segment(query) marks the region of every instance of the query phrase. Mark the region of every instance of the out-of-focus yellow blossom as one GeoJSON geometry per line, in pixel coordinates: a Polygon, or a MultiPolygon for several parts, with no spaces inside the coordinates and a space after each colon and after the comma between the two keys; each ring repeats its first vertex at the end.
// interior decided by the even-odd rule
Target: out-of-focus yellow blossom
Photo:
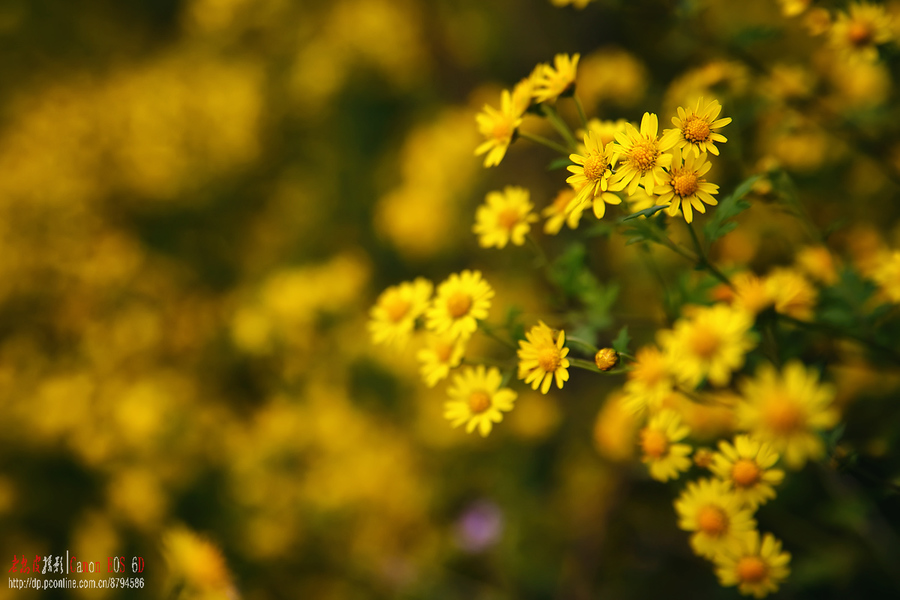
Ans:
{"type": "Polygon", "coordinates": [[[900,251],[892,251],[894,252],[884,254],[880,260],[876,263],[871,276],[874,281],[878,284],[880,289],[892,303],[900,303],[900,251]]]}
{"type": "Polygon", "coordinates": [[[750,330],[754,322],[749,314],[721,303],[710,307],[698,307],[677,321],[672,330],[663,330],[658,333],[659,342],[664,351],[670,372],[679,380],[692,387],[696,387],[705,378],[714,386],[725,386],[731,378],[731,373],[743,366],[746,354],[756,346],[757,338],[750,330]]]}
{"type": "Polygon", "coordinates": [[[576,229],[583,213],[585,207],[577,206],[570,211],[566,210],[575,198],[577,192],[572,189],[564,189],[558,193],[551,204],[543,209],[541,215],[547,219],[544,225],[544,233],[551,235],[555,235],[559,233],[564,222],[571,229],[576,229]]]}
{"type": "Polygon", "coordinates": [[[677,108],[678,116],[671,119],[676,128],[665,130],[660,142],[662,146],[667,148],[671,147],[684,149],[692,151],[695,157],[699,157],[701,153],[710,153],[714,155],[720,155],[715,142],[724,143],[728,140],[717,131],[732,121],[730,117],[718,119],[722,107],[718,100],[713,99],[706,103],[702,97],[697,100],[696,107],[689,112],[680,106],[677,108]]]}
{"type": "Polygon", "coordinates": [[[532,211],[534,207],[530,200],[529,191],[525,188],[513,186],[506,186],[502,192],[494,191],[487,194],[485,203],[476,209],[476,221],[473,227],[473,232],[479,236],[479,243],[481,247],[486,248],[494,247],[503,248],[511,241],[513,245],[522,246],[525,242],[525,237],[531,229],[531,224],[539,219],[538,215],[532,211]]]}
{"type": "Polygon", "coordinates": [[[643,98],[648,84],[647,68],[641,60],[633,54],[619,48],[605,48],[585,56],[579,64],[578,96],[587,107],[607,103],[622,106],[632,106],[643,98]]]}
{"type": "Polygon", "coordinates": [[[733,276],[731,280],[734,286],[732,305],[737,309],[746,311],[754,316],[775,303],[766,279],[757,276],[751,272],[746,271],[733,276]]]}
{"type": "Polygon", "coordinates": [[[882,5],[872,4],[865,2],[855,2],[849,6],[849,12],[838,11],[836,18],[831,29],[830,40],[832,45],[844,56],[852,60],[869,61],[874,61],[878,59],[877,45],[884,44],[893,38],[891,19],[882,5]]]}
{"type": "Polygon", "coordinates": [[[795,259],[796,266],[804,273],[816,281],[824,285],[828,286],[836,284],[839,280],[834,257],[828,248],[820,245],[821,246],[808,246],[803,248],[798,251],[795,259]]]}
{"type": "Polygon", "coordinates": [[[683,155],[681,149],[675,148],[672,152],[672,163],[665,175],[662,184],[655,189],[659,204],[669,204],[666,213],[670,216],[676,216],[680,210],[687,223],[692,223],[694,209],[702,214],[706,212],[706,205],[716,206],[719,202],[711,196],[718,193],[719,185],[707,182],[703,176],[710,170],[711,164],[706,160],[707,156],[704,152],[696,156],[688,151],[683,155]]]}
{"type": "Polygon", "coordinates": [[[778,0],[782,10],[783,15],[787,17],[793,17],[802,14],[808,8],[812,1],[813,0],[778,0]]]}
{"type": "Polygon", "coordinates": [[[546,64],[542,65],[539,73],[534,82],[533,94],[536,101],[540,103],[554,101],[558,98],[574,91],[577,67],[581,55],[576,53],[570,56],[566,54],[557,54],[554,58],[554,65],[552,66],[546,64]]]}
{"type": "Polygon", "coordinates": [[[592,133],[598,141],[598,145],[604,147],[615,141],[615,137],[617,133],[625,133],[627,120],[619,119],[615,121],[609,120],[601,120],[594,118],[588,121],[587,126],[587,133],[592,133]]]}
{"type": "Polygon", "coordinates": [[[703,402],[698,402],[677,391],[666,397],[663,402],[663,407],[675,409],[679,414],[684,422],[691,430],[691,436],[694,440],[711,442],[734,432],[735,428],[734,406],[736,405],[736,396],[726,389],[703,393],[703,402]]]}
{"type": "Polygon", "coordinates": [[[614,194],[609,192],[609,182],[616,159],[613,154],[611,145],[601,146],[598,137],[589,131],[584,137],[584,143],[585,149],[583,154],[570,154],[569,159],[576,164],[566,167],[573,174],[565,180],[578,192],[566,210],[584,210],[588,205],[592,205],[595,216],[599,219],[605,215],[605,208],[606,204],[616,205],[621,203],[621,198],[614,194]]]}
{"type": "Polygon", "coordinates": [[[741,385],[742,400],[737,407],[739,427],[759,440],[770,444],[783,458],[787,466],[796,470],[802,468],[807,460],[816,460],[824,454],[824,445],[818,433],[831,428],[838,422],[839,414],[832,406],[835,390],[833,386],[819,383],[818,373],[813,369],[807,369],[798,361],[790,361],[779,374],[773,366],[767,364],[760,367],[754,378],[744,380],[741,385]]]}
{"type": "Polygon", "coordinates": [[[456,367],[461,363],[465,350],[466,337],[454,337],[447,334],[429,334],[424,348],[420,349],[416,355],[421,365],[420,372],[425,382],[429,387],[433,387],[440,381],[446,378],[449,374],[450,370],[456,367]]]}
{"type": "Polygon", "coordinates": [[[888,66],[882,62],[850,61],[835,61],[829,58],[823,58],[827,69],[827,77],[835,91],[831,99],[836,108],[845,111],[875,107],[884,104],[891,95],[892,87],[892,78],[888,66]]]}
{"type": "Polygon", "coordinates": [[[436,295],[426,313],[426,323],[428,328],[437,333],[447,333],[452,336],[461,336],[473,333],[478,329],[477,321],[486,319],[495,293],[491,287],[483,278],[480,271],[465,270],[460,273],[451,275],[439,285],[436,295]]]}
{"type": "Polygon", "coordinates": [[[512,142],[517,129],[522,124],[522,114],[514,104],[509,90],[503,90],[501,97],[501,106],[499,110],[488,105],[484,106],[483,111],[476,116],[479,133],[487,139],[474,150],[476,155],[486,154],[484,162],[485,167],[498,166],[504,157],[509,146],[512,142]]]}
{"type": "Polygon", "coordinates": [[[703,479],[695,482],[689,482],[686,488],[675,502],[675,508],[679,519],[678,527],[686,531],[693,531],[690,541],[692,549],[700,556],[711,559],[723,552],[738,552],[756,527],[751,509],[743,508],[741,501],[727,483],[717,479],[703,479]]]}
{"type": "Polygon", "coordinates": [[[801,65],[780,64],[773,65],[770,71],[767,83],[763,91],[781,100],[794,100],[808,98],[815,88],[816,80],[814,74],[801,65]]]}
{"type": "Polygon", "coordinates": [[[671,148],[675,141],[669,140],[668,145],[658,139],[658,118],[656,114],[644,113],[639,130],[630,123],[626,123],[626,132],[616,134],[616,144],[612,147],[619,165],[610,189],[617,190],[625,189],[632,196],[640,184],[648,195],[654,195],[656,187],[665,181],[665,169],[671,165],[672,155],[665,152],[671,148]]]}
{"type": "Polygon", "coordinates": [[[717,554],[714,558],[716,573],[721,584],[726,587],[737,586],[740,593],[746,596],[752,595],[758,599],[778,591],[779,586],[790,574],[789,564],[791,559],[790,553],[782,551],[782,543],[769,532],[764,535],[760,544],[760,532],[753,530],[738,552],[728,551],[717,554]]]}
{"type": "Polygon", "coordinates": [[[802,23],[811,36],[819,36],[829,32],[832,27],[832,20],[831,13],[826,9],[822,7],[817,7],[811,9],[805,14],[802,23]]]}
{"type": "Polygon", "coordinates": [[[714,96],[720,98],[730,96],[741,96],[749,89],[751,78],[748,68],[744,63],[737,61],[716,60],[697,68],[688,71],[673,81],[666,93],[663,105],[667,111],[676,112],[677,106],[685,106],[696,102],[696,98],[714,96]]]}
{"type": "Polygon", "coordinates": [[[769,445],[746,435],[737,435],[733,445],[724,440],[719,442],[719,450],[713,456],[712,472],[723,481],[730,482],[735,492],[743,503],[753,509],[776,497],[773,486],[781,483],[784,478],[784,471],[772,468],[777,463],[779,456],[769,445]]]}
{"type": "Polygon", "coordinates": [[[568,368],[570,364],[566,357],[570,349],[564,346],[565,340],[565,334],[563,330],[556,331],[551,329],[540,320],[538,325],[532,327],[526,334],[527,341],[520,340],[517,354],[519,359],[518,368],[518,378],[532,385],[532,389],[536,390],[540,387],[542,393],[546,394],[555,378],[557,387],[561,389],[565,381],[569,380],[568,368]]]}
{"type": "Polygon", "coordinates": [[[550,0],[553,5],[559,7],[566,6],[570,5],[578,9],[582,9],[586,7],[592,0],[550,0]]]}
{"type": "Polygon", "coordinates": [[[774,300],[775,311],[799,319],[808,320],[812,318],[818,295],[816,288],[796,269],[788,268],[776,268],[766,276],[766,285],[769,295],[774,300]]]}
{"type": "Polygon", "coordinates": [[[541,72],[541,65],[537,65],[528,76],[519,81],[514,87],[512,93],[512,113],[522,116],[531,106],[534,101],[534,92],[536,84],[541,72]]]}
{"type": "Polygon", "coordinates": [[[708,448],[703,447],[695,449],[692,458],[692,462],[698,467],[704,469],[709,469],[712,464],[714,453],[708,448]]]}
{"type": "Polygon", "coordinates": [[[616,392],[608,396],[597,416],[594,427],[593,433],[595,445],[600,455],[611,461],[618,462],[628,462],[634,457],[636,448],[635,440],[640,423],[638,419],[626,405],[626,398],[622,392],[616,392]]]}
{"type": "Polygon", "coordinates": [[[669,409],[665,409],[652,416],[647,426],[640,431],[640,439],[639,444],[642,451],[642,461],[647,464],[652,478],[662,482],[678,478],[681,472],[687,471],[691,465],[691,461],[688,457],[692,451],[692,446],[682,443],[677,443],[689,435],[690,429],[682,423],[678,413],[669,409]]]}
{"type": "Polygon", "coordinates": [[[445,403],[445,417],[451,421],[454,428],[465,423],[467,434],[477,429],[484,438],[489,434],[494,423],[500,423],[503,418],[502,412],[511,412],[517,394],[509,388],[501,388],[502,376],[497,368],[486,369],[482,364],[474,368],[467,367],[459,374],[455,375],[448,392],[451,400],[445,403]]]}
{"type": "Polygon", "coordinates": [[[177,589],[184,585],[186,597],[201,600],[221,599],[236,595],[229,570],[221,551],[208,540],[204,539],[183,526],[176,526],[163,533],[163,554],[168,570],[168,586],[173,589],[177,589]]]}
{"type": "Polygon", "coordinates": [[[374,344],[405,344],[410,338],[415,327],[415,320],[423,315],[429,304],[433,289],[433,283],[423,278],[418,278],[411,282],[404,282],[398,285],[387,288],[379,297],[370,312],[370,320],[368,327],[374,344]]]}
{"type": "Polygon", "coordinates": [[[630,365],[631,369],[627,374],[627,380],[624,386],[625,399],[624,405],[633,415],[641,415],[648,410],[653,414],[661,407],[664,399],[672,393],[674,382],[665,357],[661,351],[654,346],[644,346],[636,352],[635,361],[630,365]]]}

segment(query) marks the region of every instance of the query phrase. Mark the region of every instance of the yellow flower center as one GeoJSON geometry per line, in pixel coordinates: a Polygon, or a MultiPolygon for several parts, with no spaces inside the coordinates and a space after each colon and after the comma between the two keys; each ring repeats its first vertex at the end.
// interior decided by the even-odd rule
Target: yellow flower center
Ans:
{"type": "Polygon", "coordinates": [[[713,505],[706,505],[699,509],[697,516],[698,528],[704,533],[712,537],[718,537],[726,532],[729,523],[728,518],[724,511],[720,507],[713,505]]]}
{"type": "Polygon", "coordinates": [[[682,198],[691,196],[696,192],[699,186],[699,180],[695,171],[684,170],[675,174],[672,178],[672,185],[676,194],[682,198]]]}
{"type": "Polygon", "coordinates": [[[693,114],[686,118],[682,126],[682,133],[684,138],[690,142],[694,143],[708,141],[711,131],[709,122],[705,119],[693,114]]]}
{"type": "Polygon", "coordinates": [[[651,386],[661,382],[666,378],[667,373],[665,363],[655,356],[653,356],[635,365],[635,369],[632,372],[630,378],[639,381],[643,381],[646,385],[651,386]]]}
{"type": "Polygon", "coordinates": [[[608,164],[602,155],[597,155],[591,154],[585,159],[583,168],[585,177],[590,181],[595,182],[601,180],[607,170],[608,164]]]}
{"type": "Polygon", "coordinates": [[[747,459],[740,459],[733,465],[731,474],[732,479],[737,486],[742,487],[750,487],[754,485],[760,480],[761,470],[754,461],[747,459]]]}
{"type": "Polygon", "coordinates": [[[469,399],[469,407],[472,412],[476,414],[482,413],[490,408],[491,404],[491,398],[489,394],[482,390],[476,390],[471,393],[469,399]]]}
{"type": "Polygon", "coordinates": [[[560,349],[555,346],[548,346],[540,350],[538,354],[538,362],[539,366],[544,372],[551,373],[556,371],[561,365],[560,349]]]}
{"type": "Polygon", "coordinates": [[[654,167],[660,154],[657,140],[644,139],[634,145],[630,153],[630,159],[632,163],[641,173],[645,173],[654,167]]]}
{"type": "Polygon", "coordinates": [[[518,210],[514,208],[506,208],[499,213],[498,218],[498,223],[503,229],[511,230],[520,220],[520,215],[518,210]]]}
{"type": "Polygon", "coordinates": [[[655,459],[659,459],[665,456],[668,451],[669,443],[665,433],[660,431],[649,428],[642,430],[640,444],[645,455],[655,459]]]}
{"type": "Polygon", "coordinates": [[[737,563],[735,571],[740,581],[747,583],[758,583],[764,580],[767,574],[767,568],[764,562],[758,556],[744,556],[737,563]]]}
{"type": "Polygon", "coordinates": [[[452,354],[453,348],[453,344],[442,342],[438,342],[434,348],[435,354],[439,362],[443,363],[447,363],[450,359],[452,354]]]}
{"type": "Polygon", "coordinates": [[[768,400],[762,411],[762,420],[772,430],[782,435],[791,433],[801,428],[804,421],[804,414],[802,408],[792,399],[781,396],[774,396],[768,400]]]}
{"type": "Polygon", "coordinates": [[[410,307],[410,302],[398,293],[394,293],[385,298],[383,306],[387,314],[388,319],[393,322],[396,323],[402,320],[406,315],[410,307]]]}
{"type": "Polygon", "coordinates": [[[847,38],[851,45],[858,48],[869,45],[873,42],[874,36],[874,31],[870,23],[858,21],[854,21],[849,26],[847,32],[847,38]]]}
{"type": "Polygon", "coordinates": [[[689,342],[690,349],[695,355],[704,360],[710,360],[719,348],[721,341],[716,332],[704,326],[698,326],[693,329],[689,342]]]}
{"type": "Polygon", "coordinates": [[[506,119],[495,121],[492,131],[492,137],[497,140],[504,141],[510,139],[512,135],[512,130],[511,123],[506,119]]]}
{"type": "Polygon", "coordinates": [[[470,295],[460,291],[455,291],[447,299],[447,309],[451,318],[456,319],[466,315],[471,307],[472,303],[472,299],[470,295]]]}

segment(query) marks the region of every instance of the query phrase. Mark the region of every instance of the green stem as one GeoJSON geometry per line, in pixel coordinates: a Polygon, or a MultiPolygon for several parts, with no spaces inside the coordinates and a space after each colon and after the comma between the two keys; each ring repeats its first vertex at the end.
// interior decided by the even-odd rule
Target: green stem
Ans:
{"type": "Polygon", "coordinates": [[[550,123],[567,142],[570,148],[570,152],[574,153],[577,149],[577,142],[571,130],[562,119],[554,107],[543,104],[541,107],[542,111],[550,123]]]}
{"type": "Polygon", "coordinates": [[[586,130],[588,129],[588,121],[581,101],[577,94],[573,94],[573,98],[575,102],[576,106],[583,128],[586,130]]]}
{"type": "Polygon", "coordinates": [[[605,375],[618,375],[633,370],[629,367],[623,367],[607,371],[600,370],[593,361],[589,361],[582,359],[566,357],[570,361],[570,366],[605,375]]]}
{"type": "Polygon", "coordinates": [[[733,290],[734,286],[730,280],[710,262],[703,250],[698,237],[694,229],[692,224],[685,221],[688,230],[697,253],[697,266],[706,270],[733,290]]]}
{"type": "Polygon", "coordinates": [[[513,350],[518,350],[515,344],[498,336],[494,331],[493,327],[485,322],[479,322],[479,327],[487,336],[501,344],[513,350]]]}
{"type": "Polygon", "coordinates": [[[877,352],[879,356],[886,358],[897,364],[900,364],[900,354],[895,350],[867,337],[847,331],[825,323],[805,321],[780,313],[776,313],[778,318],[786,322],[806,329],[815,330],[835,336],[856,341],[877,352]]]}
{"type": "Polygon", "coordinates": [[[547,257],[544,251],[534,238],[529,233],[525,236],[529,246],[533,251],[535,255],[535,267],[540,268],[548,266],[549,262],[547,257]]]}
{"type": "Polygon", "coordinates": [[[521,131],[519,131],[518,136],[535,143],[543,145],[568,157],[573,152],[568,148],[540,135],[521,131]]]}
{"type": "Polygon", "coordinates": [[[580,347],[584,350],[590,353],[592,357],[596,354],[599,350],[595,345],[585,340],[572,336],[566,335],[565,341],[567,345],[571,343],[572,344],[580,347]]]}

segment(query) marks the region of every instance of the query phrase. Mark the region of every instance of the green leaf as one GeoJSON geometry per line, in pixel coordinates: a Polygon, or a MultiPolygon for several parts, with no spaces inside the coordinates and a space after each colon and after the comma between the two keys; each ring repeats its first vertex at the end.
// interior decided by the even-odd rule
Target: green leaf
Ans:
{"type": "Polygon", "coordinates": [[[547,169],[549,171],[558,170],[574,164],[568,157],[560,157],[553,160],[548,164],[547,169]]]}
{"type": "Polygon", "coordinates": [[[621,328],[616,338],[612,342],[612,346],[614,350],[619,353],[628,353],[628,349],[631,339],[629,334],[627,325],[621,328]]]}
{"type": "Polygon", "coordinates": [[[733,193],[720,202],[712,217],[707,223],[704,229],[707,245],[711,244],[733,230],[738,224],[728,221],[752,206],[742,198],[748,193],[761,175],[754,175],[745,180],[735,189],[733,193]]]}
{"type": "Polygon", "coordinates": [[[649,217],[664,209],[668,207],[668,205],[656,205],[649,208],[644,209],[636,212],[623,218],[622,221],[628,221],[637,218],[641,216],[649,217]]]}

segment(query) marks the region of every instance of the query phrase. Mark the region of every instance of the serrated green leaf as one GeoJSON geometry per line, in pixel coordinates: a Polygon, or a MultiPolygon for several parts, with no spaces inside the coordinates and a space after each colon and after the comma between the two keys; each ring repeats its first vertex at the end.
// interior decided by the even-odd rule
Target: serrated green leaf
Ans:
{"type": "Polygon", "coordinates": [[[668,207],[668,205],[657,205],[644,209],[627,216],[622,219],[623,222],[635,219],[641,216],[648,217],[652,216],[658,212],[668,207]]]}
{"type": "Polygon", "coordinates": [[[707,245],[711,244],[734,229],[737,224],[727,222],[751,206],[749,202],[742,199],[746,194],[750,192],[753,186],[759,179],[761,175],[755,175],[748,178],[736,187],[733,193],[720,202],[712,217],[704,228],[707,245]]]}
{"type": "Polygon", "coordinates": [[[628,349],[631,339],[629,334],[627,325],[621,328],[616,338],[612,342],[612,346],[614,350],[619,353],[628,353],[628,349]]]}

